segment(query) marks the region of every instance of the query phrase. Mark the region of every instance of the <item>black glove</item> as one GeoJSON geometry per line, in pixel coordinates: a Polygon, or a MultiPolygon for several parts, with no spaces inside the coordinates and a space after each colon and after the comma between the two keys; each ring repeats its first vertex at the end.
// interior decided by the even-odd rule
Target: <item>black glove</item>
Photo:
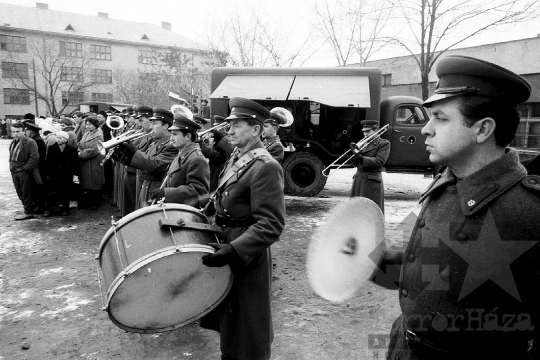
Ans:
{"type": "Polygon", "coordinates": [[[211,246],[217,250],[215,253],[206,255],[202,257],[202,261],[204,265],[211,267],[220,267],[224,266],[228,264],[233,264],[238,263],[240,259],[237,254],[232,245],[228,244],[212,243],[207,244],[211,246]]]}
{"type": "Polygon", "coordinates": [[[158,200],[165,197],[165,192],[163,188],[158,189],[152,190],[150,195],[151,199],[156,199],[158,200]]]}
{"type": "Polygon", "coordinates": [[[213,131],[214,136],[214,140],[215,144],[219,143],[223,138],[226,135],[223,132],[215,130],[216,131],[213,131]]]}
{"type": "Polygon", "coordinates": [[[119,151],[122,153],[121,162],[124,164],[129,165],[134,155],[137,151],[136,147],[130,142],[124,142],[118,146],[119,151]]]}

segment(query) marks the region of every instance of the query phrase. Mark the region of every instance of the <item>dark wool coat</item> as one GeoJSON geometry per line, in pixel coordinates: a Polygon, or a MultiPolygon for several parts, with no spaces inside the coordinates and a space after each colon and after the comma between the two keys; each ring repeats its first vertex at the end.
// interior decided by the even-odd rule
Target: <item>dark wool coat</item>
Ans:
{"type": "MultiPolygon", "coordinates": [[[[229,215],[234,219],[252,219],[254,225],[243,227],[223,227],[223,241],[231,244],[241,260],[241,266],[233,267],[234,278],[232,288],[223,302],[212,312],[201,319],[201,326],[220,331],[222,354],[241,360],[269,360],[271,353],[271,343],[273,339],[273,332],[271,312],[271,280],[272,262],[270,246],[279,239],[285,224],[284,180],[282,167],[265,150],[262,142],[258,142],[251,150],[260,148],[265,155],[241,169],[218,190],[216,205],[217,214],[229,215]]],[[[225,166],[224,177],[232,165],[232,157],[225,166]]]]}
{"type": "Polygon", "coordinates": [[[87,190],[100,190],[105,182],[104,169],[100,164],[103,158],[99,151],[97,146],[99,141],[103,142],[103,135],[101,129],[97,128],[96,130],[89,132],[85,132],[81,140],[78,145],[81,170],[80,183],[80,188],[87,190]]]}
{"type": "Polygon", "coordinates": [[[376,203],[384,214],[384,186],[381,171],[384,171],[384,166],[390,153],[390,142],[384,139],[378,138],[359,152],[363,156],[363,160],[356,156],[352,160],[352,164],[358,169],[353,178],[353,183],[351,193],[351,197],[359,196],[368,198],[376,203]]]}
{"type": "Polygon", "coordinates": [[[146,152],[137,150],[128,165],[141,170],[137,175],[142,183],[138,200],[138,204],[137,208],[141,208],[149,205],[150,195],[152,191],[161,187],[167,168],[171,163],[178,153],[178,150],[169,142],[170,136],[164,136],[151,143],[146,152]]]}
{"type": "MultiPolygon", "coordinates": [[[[138,201],[143,180],[138,183],[137,174],[143,171],[126,165],[122,165],[123,173],[120,194],[121,192],[120,207],[122,217],[136,210],[138,205],[138,201]]],[[[149,136],[133,141],[138,150],[145,152],[152,142],[153,140],[151,136],[149,136]]]]}
{"type": "Polygon", "coordinates": [[[197,208],[202,208],[208,203],[209,195],[209,181],[210,175],[208,162],[202,154],[198,144],[193,143],[183,148],[170,165],[164,187],[166,203],[176,203],[188,205],[197,208]]]}
{"type": "Polygon", "coordinates": [[[279,136],[274,136],[276,137],[267,138],[264,140],[264,144],[266,148],[272,157],[281,164],[283,162],[284,156],[284,148],[279,138],[279,136]]]}
{"type": "Polygon", "coordinates": [[[540,177],[526,174],[515,150],[509,149],[504,156],[459,182],[449,169],[436,179],[420,199],[423,205],[404,255],[400,278],[399,298],[402,315],[393,323],[387,359],[526,359],[526,351],[533,340],[533,350],[537,352],[540,341],[540,260],[540,177]],[[406,329],[441,348],[457,353],[443,358],[440,352],[434,352],[421,345],[409,346],[404,336],[406,329]]]}
{"type": "Polygon", "coordinates": [[[85,128],[84,124],[85,122],[81,120],[80,122],[75,125],[74,131],[76,135],[77,142],[80,142],[85,132],[85,128]]]}
{"type": "MultiPolygon", "coordinates": [[[[54,195],[56,200],[59,202],[64,202],[64,205],[68,205],[70,196],[73,188],[73,176],[75,175],[80,176],[80,162],[76,148],[66,144],[66,146],[63,152],[62,152],[58,143],[57,143],[50,146],[47,152],[47,157],[45,163],[45,175],[47,179],[47,191],[49,195],[54,195]]],[[[51,202],[49,198],[47,202],[51,202]]]]}
{"type": "Polygon", "coordinates": [[[10,172],[13,173],[24,171],[30,173],[32,173],[34,180],[37,184],[41,184],[41,179],[38,167],[40,157],[38,147],[36,143],[32,138],[24,137],[18,141],[21,141],[21,144],[19,154],[16,160],[14,161],[11,160],[11,155],[12,147],[14,150],[16,142],[15,139],[11,141],[10,147],[10,151],[9,164],[10,172]]]}
{"type": "Polygon", "coordinates": [[[38,168],[40,172],[41,177],[43,177],[44,171],[45,162],[47,151],[47,146],[45,143],[44,139],[40,136],[38,132],[36,132],[34,136],[30,137],[36,142],[37,148],[38,146],[39,157],[38,168]]]}

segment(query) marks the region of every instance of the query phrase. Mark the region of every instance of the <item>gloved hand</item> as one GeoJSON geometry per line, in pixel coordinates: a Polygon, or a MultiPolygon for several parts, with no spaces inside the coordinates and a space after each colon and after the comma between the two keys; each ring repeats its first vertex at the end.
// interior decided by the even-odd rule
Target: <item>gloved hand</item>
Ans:
{"type": "Polygon", "coordinates": [[[202,261],[204,265],[211,267],[221,267],[230,264],[236,263],[240,261],[237,254],[232,245],[228,244],[212,243],[207,244],[211,246],[217,250],[214,254],[209,254],[202,257],[202,261]]]}
{"type": "Polygon", "coordinates": [[[152,190],[150,195],[151,199],[155,199],[158,200],[165,197],[165,192],[163,188],[158,189],[152,190]]]}
{"type": "Polygon", "coordinates": [[[352,164],[356,166],[356,165],[364,163],[363,162],[363,160],[364,156],[359,153],[355,153],[357,154],[354,154],[351,160],[352,164]]]}

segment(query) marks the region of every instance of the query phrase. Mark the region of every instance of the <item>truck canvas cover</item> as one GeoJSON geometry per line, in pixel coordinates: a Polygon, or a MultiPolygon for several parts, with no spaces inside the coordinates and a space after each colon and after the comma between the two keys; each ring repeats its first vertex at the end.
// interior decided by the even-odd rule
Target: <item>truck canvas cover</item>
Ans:
{"type": "Polygon", "coordinates": [[[228,75],[209,97],[219,99],[237,97],[242,97],[257,100],[297,100],[312,101],[336,107],[354,107],[367,108],[371,107],[369,76],[339,75],[238,75],[228,75]]]}

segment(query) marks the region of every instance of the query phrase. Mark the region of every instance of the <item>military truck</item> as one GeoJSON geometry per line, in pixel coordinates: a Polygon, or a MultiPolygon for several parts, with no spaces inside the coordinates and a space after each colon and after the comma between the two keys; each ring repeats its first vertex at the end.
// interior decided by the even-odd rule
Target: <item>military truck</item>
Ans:
{"type": "MultiPolygon", "coordinates": [[[[211,73],[211,115],[227,116],[229,112],[228,100],[233,97],[242,97],[251,99],[270,109],[274,107],[288,108],[294,116],[294,122],[290,127],[280,129],[279,135],[285,147],[285,158],[282,164],[285,176],[285,189],[290,194],[298,196],[314,196],[322,190],[328,178],[323,175],[323,170],[349,149],[351,142],[358,142],[363,138],[361,120],[378,120],[381,127],[388,124],[390,128],[381,136],[391,142],[391,152],[385,167],[387,172],[398,172],[432,174],[437,170],[429,160],[421,129],[429,119],[420,99],[407,96],[390,97],[381,102],[381,91],[382,73],[380,69],[355,67],[339,68],[264,68],[224,67],[213,69],[211,73]]],[[[351,167],[350,162],[345,167],[351,167]]]]}

